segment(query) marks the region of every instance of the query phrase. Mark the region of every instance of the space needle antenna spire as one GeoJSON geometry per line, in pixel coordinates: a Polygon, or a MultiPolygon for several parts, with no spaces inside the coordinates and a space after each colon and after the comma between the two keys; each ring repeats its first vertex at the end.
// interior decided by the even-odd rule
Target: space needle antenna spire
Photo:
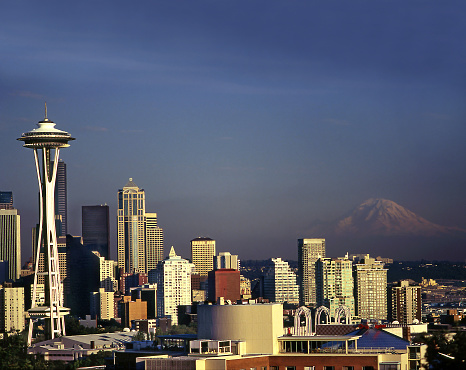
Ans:
{"type": "Polygon", "coordinates": [[[28,346],[32,343],[33,325],[40,320],[45,320],[45,333],[46,339],[52,339],[66,334],[64,317],[69,314],[69,309],[64,307],[62,285],[60,277],[56,227],[55,222],[55,202],[54,195],[59,154],[59,149],[69,146],[68,142],[74,140],[69,133],[56,129],[55,123],[47,118],[47,106],[45,102],[45,118],[37,124],[38,128],[22,134],[17,140],[24,141],[24,147],[33,149],[40,194],[40,218],[37,241],[35,247],[35,269],[31,309],[29,311],[28,346]],[[45,302],[42,306],[38,306],[38,275],[43,275],[44,279],[45,302]],[[44,271],[39,273],[39,259],[41,251],[44,256],[44,271]],[[53,156],[53,163],[50,157],[53,156]]]}

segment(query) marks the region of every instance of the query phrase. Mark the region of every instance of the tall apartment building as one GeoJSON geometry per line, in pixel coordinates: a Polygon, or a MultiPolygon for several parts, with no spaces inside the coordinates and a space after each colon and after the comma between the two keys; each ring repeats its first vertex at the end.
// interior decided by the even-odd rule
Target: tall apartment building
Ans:
{"type": "Polygon", "coordinates": [[[110,260],[110,237],[109,214],[109,205],[96,205],[94,206],[82,206],[82,231],[83,245],[90,250],[99,252],[100,256],[110,260]]]}
{"type": "Polygon", "coordinates": [[[91,297],[90,301],[91,305],[90,310],[91,316],[96,316],[102,320],[109,320],[116,317],[114,309],[114,293],[106,291],[104,288],[99,288],[99,291],[90,293],[91,297]]]}
{"type": "Polygon", "coordinates": [[[203,277],[208,277],[208,272],[213,270],[213,259],[216,254],[216,245],[215,240],[207,237],[199,237],[191,240],[191,260],[195,267],[196,273],[203,277]]]}
{"type": "Polygon", "coordinates": [[[316,295],[315,272],[315,264],[318,259],[325,256],[325,239],[321,238],[315,238],[311,239],[298,239],[298,274],[299,296],[300,304],[307,305],[316,305],[316,295]]]}
{"type": "Polygon", "coordinates": [[[387,320],[387,271],[384,267],[383,262],[374,260],[367,255],[359,263],[355,265],[355,275],[356,273],[355,284],[356,314],[360,319],[375,320],[387,320]]]}
{"type": "Polygon", "coordinates": [[[118,266],[117,262],[112,260],[108,260],[101,256],[98,251],[92,251],[99,259],[99,270],[100,288],[103,288],[105,292],[116,292],[118,289],[118,280],[116,279],[116,275],[118,266]]]}
{"type": "Polygon", "coordinates": [[[391,317],[392,321],[397,321],[401,324],[412,324],[416,320],[421,323],[422,319],[422,310],[421,291],[421,287],[419,286],[410,285],[408,280],[402,280],[396,285],[392,287],[391,292],[391,317]]]}
{"type": "Polygon", "coordinates": [[[228,252],[221,252],[217,255],[219,256],[214,256],[214,268],[215,270],[220,269],[232,269],[239,270],[240,268],[240,260],[238,259],[238,255],[232,255],[228,252]]]}
{"type": "MultiPolygon", "coordinates": [[[[55,213],[61,221],[61,228],[57,230],[57,236],[66,236],[67,232],[67,179],[66,164],[63,160],[59,160],[57,167],[56,179],[55,190],[55,213]]],[[[53,161],[51,161],[51,165],[53,166],[53,161]]]]}
{"type": "Polygon", "coordinates": [[[355,315],[354,294],[354,288],[352,272],[352,261],[346,258],[320,258],[316,263],[316,288],[317,306],[325,306],[330,309],[330,314],[333,316],[338,307],[342,305],[347,307],[350,311],[351,315],[355,315]]]}
{"type": "Polygon", "coordinates": [[[0,260],[8,261],[8,279],[15,280],[19,279],[21,271],[21,248],[20,225],[20,216],[17,209],[10,208],[8,209],[0,209],[0,260]]]}
{"type": "Polygon", "coordinates": [[[193,264],[177,255],[172,246],[169,257],[161,262],[158,266],[157,277],[157,317],[171,317],[171,321],[174,326],[178,323],[177,310],[178,305],[191,305],[191,275],[195,268],[193,264]]]}
{"type": "Polygon", "coordinates": [[[163,229],[157,226],[157,213],[145,213],[146,227],[146,254],[147,274],[151,271],[156,269],[159,262],[163,260],[164,256],[163,239],[163,229]]]}
{"type": "Polygon", "coordinates": [[[288,262],[284,261],[280,258],[272,258],[273,266],[268,269],[264,277],[264,298],[268,299],[272,302],[282,303],[286,302],[295,304],[299,304],[299,286],[297,283],[297,275],[290,269],[288,262]]]}
{"type": "Polygon", "coordinates": [[[25,319],[24,312],[25,314],[24,299],[24,287],[13,287],[8,283],[3,286],[0,286],[0,332],[8,332],[12,330],[16,330],[23,331],[25,328],[25,319]]]}

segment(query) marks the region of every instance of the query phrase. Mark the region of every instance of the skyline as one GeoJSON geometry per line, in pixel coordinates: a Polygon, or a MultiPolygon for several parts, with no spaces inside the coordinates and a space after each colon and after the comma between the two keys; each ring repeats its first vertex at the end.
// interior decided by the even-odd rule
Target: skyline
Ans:
{"type": "MultiPolygon", "coordinates": [[[[2,49],[0,78],[0,145],[2,149],[0,190],[14,192],[14,205],[21,213],[23,263],[31,253],[30,230],[38,220],[37,183],[32,155],[14,139],[31,130],[44,115],[44,101],[48,106],[48,117],[78,140],[60,156],[67,163],[68,191],[68,232],[81,236],[81,206],[106,204],[110,206],[111,256],[116,259],[117,192],[131,179],[146,192],[146,211],[158,213],[158,225],[164,229],[164,251],[167,256],[172,244],[182,257],[189,258],[189,241],[202,235],[216,239],[218,252],[228,251],[242,259],[262,259],[274,257],[297,260],[297,239],[326,237],[307,234],[315,220],[332,221],[369,198],[388,198],[434,223],[466,229],[465,115],[466,26],[461,18],[465,3],[408,2],[300,2],[288,3],[250,2],[220,3],[205,1],[168,3],[143,1],[128,7],[124,1],[70,4],[51,1],[45,5],[29,1],[2,5],[0,43],[2,49]]],[[[345,245],[327,245],[328,256],[345,255],[345,245]]],[[[353,250],[349,253],[372,253],[368,250],[353,250]]],[[[440,250],[438,259],[451,259],[455,256],[443,256],[440,250]]]]}

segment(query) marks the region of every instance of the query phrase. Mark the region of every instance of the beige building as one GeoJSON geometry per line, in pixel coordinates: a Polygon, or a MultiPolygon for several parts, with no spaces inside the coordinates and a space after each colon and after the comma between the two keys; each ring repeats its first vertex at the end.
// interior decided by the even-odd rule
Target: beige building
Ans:
{"type": "Polygon", "coordinates": [[[421,291],[421,287],[417,285],[410,285],[408,280],[403,280],[391,289],[391,321],[397,321],[401,324],[405,324],[420,323],[422,320],[422,310],[421,291]]]}
{"type": "Polygon", "coordinates": [[[103,320],[109,320],[115,318],[114,305],[114,291],[105,291],[105,288],[100,288],[98,292],[91,292],[91,315],[94,316],[94,315],[103,320]]]}
{"type": "Polygon", "coordinates": [[[107,260],[103,257],[96,251],[92,251],[99,259],[99,271],[100,287],[105,289],[106,292],[114,292],[118,290],[118,282],[115,276],[118,265],[116,261],[111,260],[107,260]]]}
{"type": "Polygon", "coordinates": [[[214,270],[214,265],[213,260],[216,254],[216,245],[215,240],[207,237],[199,237],[191,240],[191,262],[195,265],[195,269],[196,273],[203,277],[208,277],[208,272],[214,270]]]}
{"type": "Polygon", "coordinates": [[[157,268],[157,264],[164,259],[163,231],[163,229],[157,226],[157,213],[146,213],[146,265],[147,273],[157,268]]]}
{"type": "Polygon", "coordinates": [[[20,277],[21,269],[21,248],[20,225],[20,216],[17,209],[4,209],[0,209],[0,260],[8,261],[8,278],[12,280],[16,280],[20,277]]]}
{"type": "Polygon", "coordinates": [[[231,269],[240,270],[240,260],[238,259],[238,255],[233,255],[228,252],[221,252],[217,255],[219,256],[214,257],[214,269],[231,269]]]}
{"type": "Polygon", "coordinates": [[[315,264],[318,259],[326,256],[325,251],[325,239],[321,238],[316,238],[312,239],[298,239],[298,279],[300,303],[304,305],[316,305],[316,295],[315,272],[315,264]]]}
{"type": "Polygon", "coordinates": [[[355,277],[356,291],[355,295],[356,301],[356,314],[360,319],[373,320],[387,320],[387,271],[384,267],[383,262],[370,258],[368,254],[355,266],[356,279],[355,277]]]}
{"type": "Polygon", "coordinates": [[[24,295],[24,287],[13,287],[8,282],[2,287],[0,289],[0,332],[9,332],[13,330],[17,330],[21,331],[25,329],[25,318],[24,295]]]}

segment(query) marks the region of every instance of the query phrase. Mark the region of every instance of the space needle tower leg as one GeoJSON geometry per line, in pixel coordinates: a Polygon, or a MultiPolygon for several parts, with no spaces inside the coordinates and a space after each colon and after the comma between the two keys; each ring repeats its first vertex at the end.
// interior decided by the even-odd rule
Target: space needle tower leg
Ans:
{"type": "Polygon", "coordinates": [[[56,228],[55,223],[55,204],[54,197],[56,178],[60,148],[69,146],[67,141],[74,140],[68,133],[54,128],[55,124],[46,118],[38,123],[38,128],[24,134],[18,139],[25,142],[24,146],[33,149],[40,194],[40,218],[36,250],[34,283],[31,309],[28,310],[30,318],[28,332],[28,345],[32,344],[33,327],[34,321],[38,319],[45,319],[45,333],[46,339],[52,339],[58,336],[65,335],[65,325],[64,318],[70,311],[64,307],[62,287],[60,278],[56,228]],[[43,306],[37,307],[38,294],[37,289],[39,274],[44,276],[45,301],[43,306]],[[44,272],[39,272],[40,250],[43,249],[44,257],[44,272]],[[53,154],[53,165],[51,160],[53,154]]]}

